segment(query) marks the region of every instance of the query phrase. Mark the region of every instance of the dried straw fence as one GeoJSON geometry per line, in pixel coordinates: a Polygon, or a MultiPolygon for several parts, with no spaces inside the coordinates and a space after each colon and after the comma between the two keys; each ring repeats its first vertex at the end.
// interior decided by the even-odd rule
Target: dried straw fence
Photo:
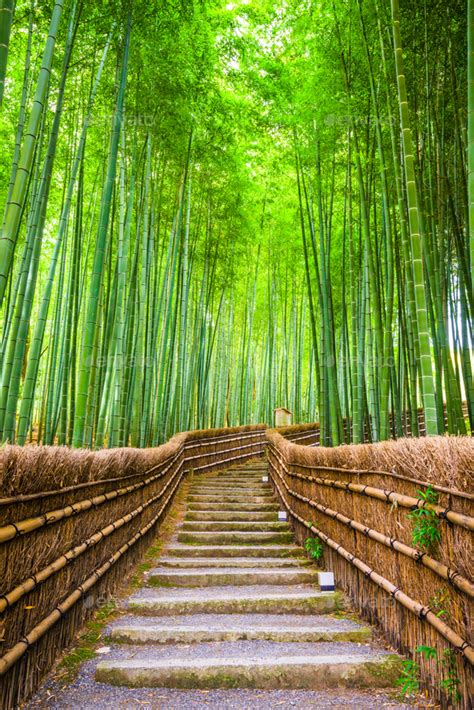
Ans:
{"type": "Polygon", "coordinates": [[[426,689],[446,707],[449,701],[439,682],[447,677],[451,655],[444,652],[452,650],[451,675],[459,678],[459,688],[463,697],[458,707],[471,707],[474,654],[473,618],[472,535],[474,528],[472,484],[474,464],[474,440],[467,437],[437,437],[325,448],[299,445],[287,440],[302,436],[301,426],[267,431],[267,449],[271,477],[278,495],[288,511],[298,539],[302,541],[313,533],[325,543],[324,562],[326,568],[334,571],[336,582],[349,596],[363,616],[380,627],[393,645],[410,656],[419,645],[435,647],[440,662],[424,660],[419,652],[414,656],[421,665],[422,681],[426,689]],[[438,505],[429,505],[440,525],[441,542],[431,555],[412,543],[413,524],[408,513],[426,505],[419,491],[425,490],[430,482],[438,495],[438,505]]]}
{"type": "Polygon", "coordinates": [[[183,477],[191,470],[204,472],[225,464],[229,465],[263,453],[265,426],[254,426],[229,429],[196,431],[175,435],[166,445],[150,449],[77,450],[60,447],[27,447],[7,446],[0,450],[0,486],[4,497],[0,499],[0,708],[13,708],[34,692],[44,674],[52,665],[59,652],[71,642],[75,634],[102,600],[111,594],[150,544],[183,477]]]}

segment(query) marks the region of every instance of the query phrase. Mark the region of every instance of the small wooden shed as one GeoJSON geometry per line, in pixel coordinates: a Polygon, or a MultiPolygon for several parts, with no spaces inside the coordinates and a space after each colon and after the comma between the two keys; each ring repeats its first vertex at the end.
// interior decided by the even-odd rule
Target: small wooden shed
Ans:
{"type": "Polygon", "coordinates": [[[282,427],[291,425],[292,421],[292,412],[288,409],[284,407],[274,408],[275,420],[275,427],[282,427]]]}

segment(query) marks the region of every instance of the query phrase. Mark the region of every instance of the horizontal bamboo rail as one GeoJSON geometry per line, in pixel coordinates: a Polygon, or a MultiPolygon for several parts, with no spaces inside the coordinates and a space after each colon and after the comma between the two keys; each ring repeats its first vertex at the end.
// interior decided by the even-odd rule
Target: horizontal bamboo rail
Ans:
{"type": "Polygon", "coordinates": [[[0,613],[4,611],[7,607],[11,607],[25,595],[37,587],[52,575],[58,572],[82,554],[94,546],[142,513],[148,507],[162,498],[170,484],[175,480],[177,474],[183,466],[181,461],[176,473],[159,493],[148,500],[144,503],[122,517],[114,521],[103,528],[80,544],[72,548],[10,591],[0,596],[0,613]]]}
{"type": "Polygon", "coordinates": [[[7,525],[0,527],[0,544],[19,536],[28,534],[40,528],[59,522],[59,521],[97,507],[118,498],[151,485],[154,482],[165,476],[181,452],[178,452],[173,461],[165,470],[157,474],[135,484],[108,492],[94,497],[90,499],[85,499],[62,508],[47,512],[39,516],[7,524],[7,525]]]}
{"type": "Polygon", "coordinates": [[[186,449],[190,449],[205,446],[209,446],[218,443],[233,441],[237,441],[248,438],[254,438],[257,436],[261,437],[262,441],[265,441],[265,428],[264,428],[253,431],[243,432],[238,436],[220,437],[216,437],[208,439],[199,439],[194,442],[186,443],[186,449]]]}
{"type": "MultiPolygon", "coordinates": [[[[254,448],[255,446],[259,446],[258,442],[252,442],[254,443],[244,445],[237,447],[233,447],[228,449],[220,450],[218,454],[229,453],[233,452],[238,451],[249,448],[254,448]]],[[[200,458],[204,458],[209,457],[210,453],[204,453],[191,456],[185,456],[186,462],[192,461],[200,458]]]]}
{"type": "Polygon", "coordinates": [[[136,533],[130,540],[123,545],[100,567],[70,594],[46,617],[28,633],[12,648],[0,658],[0,676],[4,675],[26,652],[36,642],[53,626],[82,598],[86,591],[93,587],[102,576],[141,538],[157,523],[180,483],[183,473],[179,478],[170,494],[158,512],[150,522],[136,533]]]}
{"type": "MultiPolygon", "coordinates": [[[[356,567],[369,579],[380,587],[398,602],[421,620],[429,623],[439,633],[461,654],[468,660],[470,664],[474,666],[474,648],[464,639],[433,613],[429,607],[421,604],[413,599],[401,590],[394,584],[371,568],[359,558],[352,554],[314,525],[307,522],[293,510],[286,500],[277,481],[272,475],[274,484],[282,501],[290,515],[308,528],[330,547],[352,565],[356,567]]],[[[279,477],[281,481],[285,483],[283,478],[276,468],[271,465],[270,470],[279,477]]]]}
{"type": "MultiPolygon", "coordinates": [[[[389,537],[378,531],[348,517],[291,489],[277,471],[287,491],[290,495],[331,518],[336,519],[344,525],[410,558],[417,563],[421,563],[426,567],[470,597],[474,599],[474,584],[454,570],[436,560],[421,550],[407,545],[393,537],[389,537]]],[[[290,475],[284,460],[276,452],[275,447],[270,447],[272,454],[278,459],[279,463],[288,475],[290,475]]]]}
{"type": "Polygon", "coordinates": [[[468,500],[474,500],[474,494],[469,493],[455,489],[444,487],[428,481],[424,481],[404,476],[395,472],[373,469],[368,470],[337,467],[333,466],[309,465],[298,462],[298,467],[309,470],[325,471],[339,473],[344,473],[354,475],[377,475],[395,478],[407,482],[427,488],[430,487],[435,490],[452,496],[464,498],[468,500]]]}
{"type": "Polygon", "coordinates": [[[382,501],[388,504],[396,504],[402,507],[412,510],[424,508],[428,509],[435,513],[440,519],[444,519],[453,524],[458,525],[474,532],[474,517],[453,511],[449,508],[444,508],[441,506],[429,503],[423,499],[398,493],[395,491],[386,490],[374,487],[364,484],[358,484],[347,481],[334,480],[311,476],[306,476],[290,471],[287,474],[295,478],[299,478],[305,481],[311,481],[319,485],[342,490],[348,493],[354,493],[374,498],[382,501]]]}

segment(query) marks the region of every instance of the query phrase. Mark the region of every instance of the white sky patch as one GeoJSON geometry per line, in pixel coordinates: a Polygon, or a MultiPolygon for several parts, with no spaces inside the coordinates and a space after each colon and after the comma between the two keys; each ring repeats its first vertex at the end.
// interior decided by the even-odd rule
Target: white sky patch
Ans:
{"type": "Polygon", "coordinates": [[[237,58],[235,57],[229,60],[227,64],[227,69],[236,71],[240,70],[240,64],[237,58]]]}
{"type": "Polygon", "coordinates": [[[248,19],[244,16],[240,15],[236,15],[235,20],[235,26],[233,30],[233,35],[239,37],[243,37],[249,33],[249,29],[250,27],[248,19]]]}

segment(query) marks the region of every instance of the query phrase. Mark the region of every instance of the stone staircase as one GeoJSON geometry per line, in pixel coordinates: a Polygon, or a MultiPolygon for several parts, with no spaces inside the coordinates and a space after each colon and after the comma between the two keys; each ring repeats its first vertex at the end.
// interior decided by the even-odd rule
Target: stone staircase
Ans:
{"type": "Polygon", "coordinates": [[[340,592],[321,592],[318,585],[318,571],[295,544],[288,523],[278,521],[279,507],[269,484],[261,481],[267,467],[261,461],[194,478],[188,495],[186,515],[170,545],[146,576],[146,585],[127,600],[125,614],[111,624],[107,632],[110,645],[109,657],[96,665],[95,678],[99,683],[117,686],[201,689],[222,688],[295,689],[314,690],[376,688],[392,687],[400,671],[400,659],[372,642],[371,629],[340,613],[343,602],[340,592]]]}

